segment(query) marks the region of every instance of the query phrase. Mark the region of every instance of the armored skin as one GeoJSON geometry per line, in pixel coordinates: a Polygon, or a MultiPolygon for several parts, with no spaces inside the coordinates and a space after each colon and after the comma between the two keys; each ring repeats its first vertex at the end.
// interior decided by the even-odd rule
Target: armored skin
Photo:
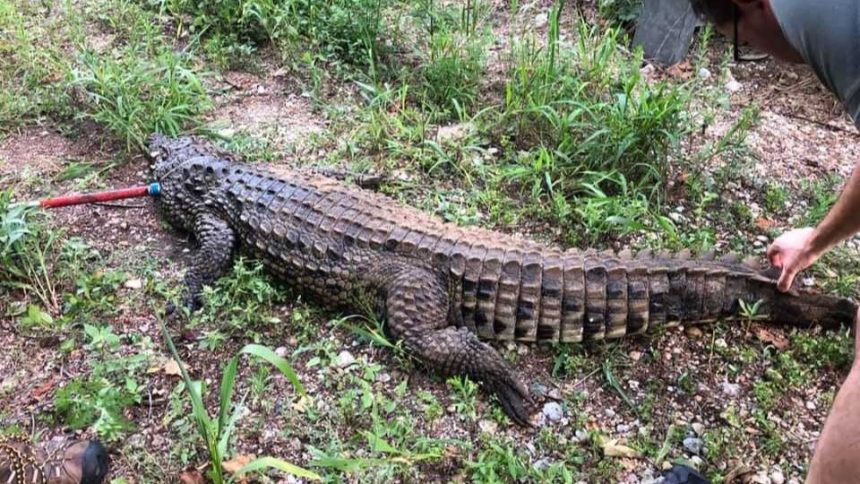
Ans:
{"type": "Polygon", "coordinates": [[[513,340],[527,342],[573,342],[620,337],[670,325],[704,323],[737,316],[740,299],[750,303],[760,301],[759,318],[802,326],[819,324],[830,327],[851,323],[857,306],[850,300],[794,290],[780,294],[773,278],[753,264],[730,255],[717,260],[710,253],[693,258],[689,252],[658,254],[605,253],[569,251],[479,228],[456,226],[385,197],[315,173],[294,171],[280,177],[242,163],[204,141],[189,137],[172,139],[155,134],[148,140],[154,176],[163,189],[157,205],[169,222],[192,233],[200,246],[186,275],[186,304],[197,307],[203,286],[212,283],[226,271],[238,250],[259,259],[273,274],[328,308],[352,311],[376,311],[385,318],[387,331],[427,366],[447,375],[468,375],[497,396],[507,414],[517,423],[526,424],[532,401],[525,386],[505,360],[483,340],[513,340]]]}

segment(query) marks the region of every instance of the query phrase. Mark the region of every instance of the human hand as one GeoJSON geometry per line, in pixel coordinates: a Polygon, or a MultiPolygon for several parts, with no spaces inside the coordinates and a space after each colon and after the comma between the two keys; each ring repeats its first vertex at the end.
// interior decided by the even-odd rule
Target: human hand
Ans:
{"type": "Polygon", "coordinates": [[[820,255],[810,249],[810,243],[814,233],[814,228],[803,228],[789,231],[777,238],[767,250],[767,256],[771,266],[783,269],[777,285],[780,291],[787,291],[791,286],[797,274],[808,267],[816,261],[820,255]]]}

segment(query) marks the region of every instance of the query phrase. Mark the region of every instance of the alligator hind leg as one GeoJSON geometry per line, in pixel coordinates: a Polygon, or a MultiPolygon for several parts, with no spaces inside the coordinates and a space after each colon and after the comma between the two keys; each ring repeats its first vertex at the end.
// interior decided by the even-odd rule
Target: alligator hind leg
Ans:
{"type": "Polygon", "coordinates": [[[427,366],[446,376],[465,375],[480,383],[486,390],[496,395],[507,415],[519,425],[529,426],[529,414],[534,404],[526,388],[499,353],[466,329],[448,325],[448,295],[443,285],[433,274],[426,270],[410,270],[395,278],[388,289],[386,303],[386,310],[389,327],[393,336],[403,341],[407,349],[427,366]]]}

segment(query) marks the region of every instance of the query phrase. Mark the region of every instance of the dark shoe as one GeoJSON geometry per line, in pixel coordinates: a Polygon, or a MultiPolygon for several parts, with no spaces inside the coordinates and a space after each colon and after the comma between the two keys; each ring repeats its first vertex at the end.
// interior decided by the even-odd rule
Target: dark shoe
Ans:
{"type": "Polygon", "coordinates": [[[109,469],[109,457],[103,445],[96,440],[78,441],[55,445],[34,446],[28,439],[17,436],[0,436],[0,482],[14,484],[102,484],[106,477],[109,469]]]}
{"type": "Polygon", "coordinates": [[[664,475],[663,484],[710,484],[710,482],[696,470],[688,466],[677,464],[664,475]]]}

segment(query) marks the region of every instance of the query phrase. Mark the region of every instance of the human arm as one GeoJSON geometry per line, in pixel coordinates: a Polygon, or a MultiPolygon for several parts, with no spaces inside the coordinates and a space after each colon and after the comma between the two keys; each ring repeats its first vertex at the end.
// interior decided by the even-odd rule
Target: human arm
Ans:
{"type": "Polygon", "coordinates": [[[792,230],[777,238],[768,249],[767,256],[773,266],[783,269],[777,287],[782,291],[788,291],[798,273],[811,265],[825,252],[840,242],[860,231],[860,163],[858,163],[846,184],[841,195],[824,219],[817,227],[792,230]]]}

